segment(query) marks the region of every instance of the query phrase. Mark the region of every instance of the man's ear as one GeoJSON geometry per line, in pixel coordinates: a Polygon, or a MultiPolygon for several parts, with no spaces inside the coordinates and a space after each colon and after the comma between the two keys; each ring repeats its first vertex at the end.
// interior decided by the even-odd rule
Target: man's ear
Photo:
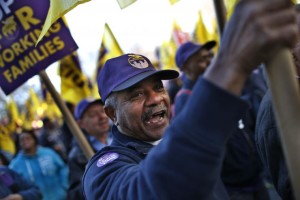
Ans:
{"type": "Polygon", "coordinates": [[[108,117],[115,123],[116,121],[116,114],[114,108],[110,106],[105,106],[104,109],[105,112],[108,117]]]}

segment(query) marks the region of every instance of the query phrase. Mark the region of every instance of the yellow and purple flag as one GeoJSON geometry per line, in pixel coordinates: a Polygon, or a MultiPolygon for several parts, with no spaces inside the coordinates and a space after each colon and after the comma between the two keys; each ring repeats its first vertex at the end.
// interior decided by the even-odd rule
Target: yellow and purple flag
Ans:
{"type": "Polygon", "coordinates": [[[75,105],[84,98],[90,97],[91,95],[91,87],[87,77],[82,71],[80,61],[77,52],[73,52],[73,53],[67,56],[60,60],[60,63],[58,69],[58,74],[60,75],[61,79],[61,96],[64,101],[67,101],[75,105]]]}
{"type": "Polygon", "coordinates": [[[106,22],[105,24],[104,31],[103,33],[101,45],[99,51],[97,63],[96,73],[96,77],[94,78],[98,77],[99,74],[104,64],[108,59],[119,56],[123,54],[123,52],[117,41],[108,24],[106,22]]]}
{"type": "Polygon", "coordinates": [[[93,83],[94,81],[93,88],[93,96],[99,98],[98,88],[97,85],[96,80],[101,71],[102,67],[103,69],[104,64],[108,59],[119,56],[123,54],[123,52],[116,39],[108,24],[106,22],[105,25],[103,34],[102,39],[98,55],[97,65],[96,63],[96,69],[94,74],[93,83]]]}
{"type": "MultiPolygon", "coordinates": [[[[46,15],[47,10],[49,6],[49,0],[38,1],[26,0],[22,0],[20,1],[2,1],[5,6],[5,12],[0,12],[0,85],[6,95],[10,93],[29,79],[41,71],[47,68],[51,64],[72,52],[78,48],[71,35],[70,31],[61,18],[52,25],[42,41],[37,45],[35,45],[38,38],[41,32],[46,15]]],[[[1,8],[2,3],[0,5],[1,8]]]]}

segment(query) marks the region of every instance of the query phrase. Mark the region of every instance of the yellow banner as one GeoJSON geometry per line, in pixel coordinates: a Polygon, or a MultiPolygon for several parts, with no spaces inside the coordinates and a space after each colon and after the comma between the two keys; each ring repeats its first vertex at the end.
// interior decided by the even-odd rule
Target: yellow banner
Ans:
{"type": "Polygon", "coordinates": [[[59,74],[61,78],[61,95],[63,99],[64,100],[74,104],[75,105],[84,98],[90,97],[91,93],[90,85],[88,79],[83,73],[80,66],[80,63],[77,52],[73,52],[72,54],[67,56],[62,59],[61,59],[58,70],[59,70],[59,74]]]}

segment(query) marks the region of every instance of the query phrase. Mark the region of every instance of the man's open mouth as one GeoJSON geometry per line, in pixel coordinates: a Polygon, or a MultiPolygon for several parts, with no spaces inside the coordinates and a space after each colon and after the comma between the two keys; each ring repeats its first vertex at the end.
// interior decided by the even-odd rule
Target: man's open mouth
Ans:
{"type": "Polygon", "coordinates": [[[159,122],[163,120],[166,116],[166,110],[162,110],[157,112],[156,112],[148,116],[145,120],[146,123],[149,124],[154,124],[159,122]]]}

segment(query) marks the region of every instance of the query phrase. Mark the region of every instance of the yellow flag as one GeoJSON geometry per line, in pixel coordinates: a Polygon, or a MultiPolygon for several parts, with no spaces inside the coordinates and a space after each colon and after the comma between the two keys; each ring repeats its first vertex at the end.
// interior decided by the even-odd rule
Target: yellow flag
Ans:
{"type": "Polygon", "coordinates": [[[227,20],[229,20],[231,16],[232,15],[236,5],[239,1],[240,0],[226,0],[225,3],[226,8],[227,12],[227,20]]]}
{"type": "MultiPolygon", "coordinates": [[[[50,120],[58,122],[60,125],[62,122],[62,114],[52,97],[46,86],[42,80],[43,79],[40,79],[42,91],[42,98],[43,96],[42,102],[40,107],[42,115],[43,116],[39,118],[41,119],[44,117],[48,117],[50,120]]],[[[43,125],[41,124],[37,124],[37,126],[43,125]]]]}
{"type": "Polygon", "coordinates": [[[41,102],[40,98],[35,91],[31,88],[29,90],[29,96],[30,96],[29,98],[31,102],[31,106],[34,111],[37,112],[38,112],[38,110],[41,104],[41,102]]]}
{"type": "Polygon", "coordinates": [[[123,9],[135,2],[137,1],[135,0],[117,0],[118,3],[121,9],[123,9]]]}
{"type": "Polygon", "coordinates": [[[178,68],[176,66],[175,60],[175,56],[177,48],[177,46],[173,39],[170,39],[170,41],[166,42],[163,43],[160,48],[159,58],[161,66],[159,66],[163,69],[171,69],[178,70],[178,68]]]}
{"type": "Polygon", "coordinates": [[[169,0],[170,4],[172,5],[178,2],[180,0],[169,0]]]}
{"type": "Polygon", "coordinates": [[[11,97],[10,99],[7,103],[7,109],[9,113],[11,121],[17,122],[18,116],[18,108],[16,103],[11,97]]]}
{"type": "Polygon", "coordinates": [[[213,52],[216,54],[218,52],[220,43],[219,32],[218,34],[217,20],[215,19],[212,21],[213,29],[209,36],[209,40],[212,40],[216,41],[216,45],[213,49],[213,52]]]}
{"type": "Polygon", "coordinates": [[[6,104],[6,108],[8,113],[9,118],[9,122],[6,127],[7,127],[8,131],[11,132],[16,132],[17,126],[19,122],[19,114],[17,105],[15,101],[11,98],[10,99],[6,104]]]}
{"type": "Polygon", "coordinates": [[[42,39],[47,32],[48,30],[54,22],[65,14],[69,11],[74,8],[78,5],[82,3],[84,3],[89,1],[91,0],[50,0],[50,6],[48,12],[43,28],[37,41],[37,43],[42,39]]]}
{"type": "Polygon", "coordinates": [[[29,91],[29,96],[26,101],[25,103],[26,111],[26,119],[23,123],[23,127],[27,129],[31,129],[33,128],[32,123],[37,120],[38,120],[40,116],[38,114],[38,110],[40,109],[41,101],[38,96],[32,88],[30,88],[29,91]]]}
{"type": "Polygon", "coordinates": [[[194,33],[194,40],[199,43],[202,44],[208,41],[209,41],[209,36],[210,34],[207,29],[203,20],[202,13],[200,12],[199,11],[198,20],[196,23],[196,25],[194,33]]]}
{"type": "Polygon", "coordinates": [[[181,28],[177,22],[175,21],[173,21],[173,28],[171,37],[169,41],[163,43],[160,48],[159,55],[160,67],[163,69],[169,69],[178,70],[178,69],[175,62],[175,58],[176,52],[179,46],[184,43],[190,40],[188,33],[183,32],[181,28]]]}
{"type": "Polygon", "coordinates": [[[198,43],[203,44],[209,41],[214,40],[216,41],[217,45],[216,45],[213,50],[215,54],[216,53],[218,49],[219,43],[219,36],[217,27],[217,23],[216,19],[213,19],[211,23],[212,27],[210,31],[207,28],[203,20],[202,14],[203,13],[199,12],[199,17],[197,22],[196,25],[193,36],[193,41],[198,43]]]}
{"type": "Polygon", "coordinates": [[[75,105],[84,98],[90,97],[91,96],[91,92],[90,85],[88,79],[83,73],[81,69],[80,63],[77,52],[73,52],[73,53],[67,56],[60,60],[60,63],[58,68],[58,72],[61,78],[61,93],[62,99],[71,103],[75,105]]]}
{"type": "Polygon", "coordinates": [[[106,22],[105,24],[104,31],[103,33],[101,45],[99,51],[97,63],[96,70],[94,74],[93,97],[94,96],[95,98],[99,98],[98,88],[97,85],[96,80],[104,64],[108,59],[119,56],[123,54],[123,52],[109,26],[106,22]]]}
{"type": "Polygon", "coordinates": [[[0,123],[0,145],[1,149],[11,154],[11,155],[15,155],[16,151],[16,148],[15,143],[13,139],[11,134],[13,133],[8,130],[7,127],[0,123]]]}

